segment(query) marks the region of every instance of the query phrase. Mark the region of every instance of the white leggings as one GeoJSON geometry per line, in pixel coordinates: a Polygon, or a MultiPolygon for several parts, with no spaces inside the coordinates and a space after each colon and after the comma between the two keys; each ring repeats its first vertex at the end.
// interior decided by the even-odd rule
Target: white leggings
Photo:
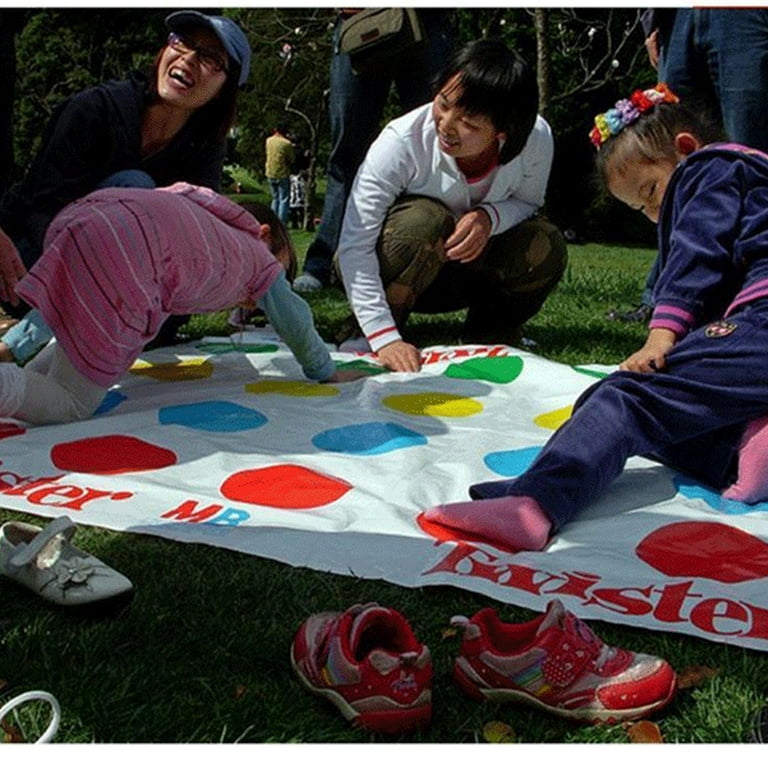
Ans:
{"type": "Polygon", "coordinates": [[[22,369],[14,363],[0,363],[0,416],[12,417],[34,424],[45,424],[71,422],[91,417],[101,403],[107,390],[86,378],[74,368],[64,352],[54,340],[22,369]]]}

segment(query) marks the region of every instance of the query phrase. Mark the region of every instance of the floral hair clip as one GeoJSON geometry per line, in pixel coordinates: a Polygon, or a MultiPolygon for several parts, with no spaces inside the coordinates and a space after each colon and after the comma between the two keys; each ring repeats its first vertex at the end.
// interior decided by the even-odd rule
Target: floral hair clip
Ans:
{"type": "Polygon", "coordinates": [[[669,88],[665,83],[658,83],[655,87],[644,90],[635,90],[628,99],[624,99],[617,101],[614,107],[596,116],[594,126],[589,135],[592,144],[598,148],[609,138],[619,133],[626,127],[637,121],[641,115],[645,114],[658,104],[665,103],[676,103],[680,100],[669,88]]]}

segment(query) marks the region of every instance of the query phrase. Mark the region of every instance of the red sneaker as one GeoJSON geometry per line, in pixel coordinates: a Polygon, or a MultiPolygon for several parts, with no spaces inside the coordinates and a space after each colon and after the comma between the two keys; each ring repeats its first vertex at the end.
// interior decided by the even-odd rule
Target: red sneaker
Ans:
{"type": "Polygon", "coordinates": [[[342,613],[330,612],[312,615],[299,628],[291,648],[292,666],[303,684],[311,691],[330,700],[352,724],[377,732],[394,733],[412,730],[427,725],[431,717],[431,687],[432,667],[429,649],[418,641],[406,619],[395,610],[370,603],[354,606],[342,613]]]}
{"type": "Polygon", "coordinates": [[[454,666],[454,678],[464,692],[476,700],[507,701],[533,705],[554,715],[595,724],[638,719],[662,708],[670,701],[676,690],[676,676],[670,665],[663,659],[606,645],[582,621],[565,609],[560,601],[553,599],[544,615],[526,623],[512,624],[502,622],[492,608],[481,609],[472,619],[454,617],[450,623],[465,629],[460,652],[454,666]]]}

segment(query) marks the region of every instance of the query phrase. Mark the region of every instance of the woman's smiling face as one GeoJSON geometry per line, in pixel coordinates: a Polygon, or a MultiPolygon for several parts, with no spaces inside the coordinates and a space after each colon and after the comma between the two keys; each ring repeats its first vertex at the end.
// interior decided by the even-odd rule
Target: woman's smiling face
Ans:
{"type": "Polygon", "coordinates": [[[161,100],[182,109],[195,110],[207,104],[219,94],[227,79],[228,57],[217,36],[210,30],[200,27],[185,31],[183,35],[173,33],[161,55],[157,72],[157,90],[161,100]]]}
{"type": "Polygon", "coordinates": [[[501,139],[506,135],[498,131],[488,116],[471,114],[457,104],[462,92],[459,74],[453,76],[435,96],[432,106],[432,115],[436,126],[440,150],[458,160],[477,157],[497,148],[501,139]]]}

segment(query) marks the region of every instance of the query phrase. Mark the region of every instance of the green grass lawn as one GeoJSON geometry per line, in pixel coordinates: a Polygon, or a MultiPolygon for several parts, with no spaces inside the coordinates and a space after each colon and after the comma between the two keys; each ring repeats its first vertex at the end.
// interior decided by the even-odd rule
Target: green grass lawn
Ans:
{"type": "MultiPolygon", "coordinates": [[[[630,739],[624,726],[581,726],[525,708],[475,703],[464,698],[451,682],[450,671],[459,638],[446,631],[451,615],[472,613],[485,605],[496,605],[507,620],[531,619],[533,613],[450,587],[406,589],[379,581],[326,574],[206,546],[177,543],[148,536],[85,528],[79,530],[75,542],[130,577],[139,589],[133,604],[121,616],[108,620],[83,619],[58,611],[9,581],[0,579],[0,680],[22,689],[41,688],[56,694],[63,707],[63,720],[57,741],[75,743],[253,742],[258,743],[379,742],[427,743],[482,742],[485,724],[499,720],[512,726],[515,741],[527,743],[626,743],[630,739]],[[295,630],[308,614],[375,600],[406,614],[420,639],[430,647],[435,663],[433,723],[427,731],[403,737],[373,737],[349,728],[333,707],[303,690],[290,669],[288,651],[295,630]]],[[[573,247],[565,279],[525,330],[540,356],[570,364],[617,362],[641,345],[644,328],[606,320],[608,310],[635,305],[653,255],[650,250],[591,244],[573,247]]],[[[607,642],[663,656],[679,671],[698,665],[715,671],[694,687],[681,691],[667,710],[654,717],[667,743],[735,743],[747,741],[753,716],[768,699],[768,655],[686,637],[595,622],[591,624],[607,642]]],[[[436,317],[414,316],[411,325],[414,340],[421,345],[457,342],[462,313],[436,317]]],[[[309,298],[321,332],[330,339],[348,312],[340,290],[331,287],[309,298]]],[[[227,333],[226,312],[191,320],[188,330],[196,335],[227,333]]],[[[40,525],[40,519],[0,510],[0,522],[20,518],[40,525]]],[[[312,235],[295,233],[298,250],[303,253],[312,235]]]]}

